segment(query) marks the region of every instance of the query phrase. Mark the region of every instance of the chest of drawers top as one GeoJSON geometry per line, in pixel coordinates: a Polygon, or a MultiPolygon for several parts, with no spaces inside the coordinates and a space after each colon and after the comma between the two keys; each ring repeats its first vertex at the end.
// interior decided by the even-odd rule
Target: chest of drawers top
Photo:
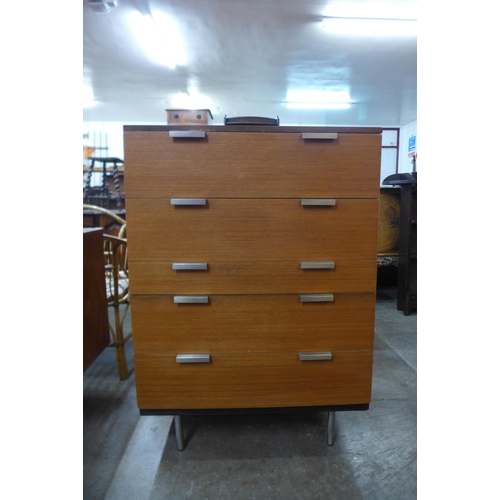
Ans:
{"type": "Polygon", "coordinates": [[[172,198],[195,197],[244,198],[289,198],[326,197],[379,198],[381,128],[232,126],[183,127],[179,126],[131,126],[124,126],[126,186],[127,198],[172,198]]]}

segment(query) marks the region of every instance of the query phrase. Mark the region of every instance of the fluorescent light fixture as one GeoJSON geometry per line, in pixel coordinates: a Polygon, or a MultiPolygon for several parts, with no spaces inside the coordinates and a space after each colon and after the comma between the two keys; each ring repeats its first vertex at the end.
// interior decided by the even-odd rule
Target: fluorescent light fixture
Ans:
{"type": "Polygon", "coordinates": [[[359,17],[325,17],[322,21],[323,27],[337,34],[348,35],[381,36],[415,36],[417,32],[417,24],[416,19],[367,18],[359,17]]]}
{"type": "Polygon", "coordinates": [[[173,69],[178,65],[182,65],[186,64],[186,56],[180,34],[176,24],[169,16],[162,12],[158,11],[153,11],[151,16],[147,15],[143,15],[137,11],[130,13],[129,22],[131,23],[133,31],[137,39],[147,54],[149,58],[159,64],[173,69]]]}
{"type": "Polygon", "coordinates": [[[292,90],[287,93],[285,104],[287,108],[296,109],[349,109],[351,106],[349,92],[343,91],[309,90],[292,90]]]}
{"type": "Polygon", "coordinates": [[[335,2],[325,6],[322,17],[374,18],[385,19],[417,19],[417,0],[355,0],[357,1],[349,0],[344,1],[340,0],[335,0],[335,2]]]}
{"type": "Polygon", "coordinates": [[[286,102],[285,104],[287,108],[294,109],[349,109],[352,105],[348,103],[322,102],[313,102],[315,103],[307,102],[286,102]]]}

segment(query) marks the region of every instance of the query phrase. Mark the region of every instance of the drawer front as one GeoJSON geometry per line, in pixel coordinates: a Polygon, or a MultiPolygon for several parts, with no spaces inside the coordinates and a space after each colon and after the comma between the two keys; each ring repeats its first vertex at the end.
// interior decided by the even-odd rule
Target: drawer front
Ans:
{"type": "Polygon", "coordinates": [[[329,261],[333,253],[338,259],[361,260],[375,260],[377,255],[378,199],[339,199],[334,206],[303,206],[300,199],[208,199],[206,205],[172,206],[169,199],[155,198],[127,198],[127,224],[129,261],[183,262],[234,261],[329,261]]]}
{"type": "Polygon", "coordinates": [[[137,197],[313,197],[343,196],[356,197],[378,197],[380,180],[381,134],[338,134],[338,138],[330,141],[303,140],[301,133],[264,133],[206,132],[205,137],[201,139],[172,138],[167,131],[129,132],[124,134],[127,203],[130,198],[137,197]]]}
{"type": "MultiPolygon", "coordinates": [[[[356,350],[368,350],[373,349],[375,305],[375,293],[368,294],[339,294],[333,296],[333,301],[329,301],[331,296],[319,296],[319,300],[325,299],[325,302],[301,302],[300,295],[212,295],[205,302],[199,301],[199,296],[195,296],[196,303],[174,303],[174,296],[132,296],[134,352],[139,353],[187,353],[205,352],[212,354],[232,351],[277,352],[293,351],[356,350]]],[[[301,300],[316,300],[318,296],[313,295],[301,300]]]]}
{"type": "Polygon", "coordinates": [[[227,353],[211,356],[210,363],[176,363],[176,355],[150,355],[136,354],[134,359],[139,409],[190,409],[274,407],[361,404],[369,403],[371,395],[372,351],[351,352],[332,352],[332,359],[324,361],[300,361],[297,353],[227,353]]]}
{"type": "Polygon", "coordinates": [[[258,294],[303,293],[376,292],[376,283],[377,261],[373,260],[333,260],[322,262],[313,261],[297,262],[136,262],[129,262],[131,294],[258,294]]]}

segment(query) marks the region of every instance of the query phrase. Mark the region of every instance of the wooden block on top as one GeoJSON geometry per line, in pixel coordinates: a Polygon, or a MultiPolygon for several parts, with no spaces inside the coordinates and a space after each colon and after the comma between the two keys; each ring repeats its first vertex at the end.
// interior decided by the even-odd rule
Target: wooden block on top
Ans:
{"type": "Polygon", "coordinates": [[[208,109],[199,109],[195,110],[189,109],[167,109],[167,124],[181,124],[185,125],[208,124],[209,120],[213,119],[212,112],[208,109]]]}

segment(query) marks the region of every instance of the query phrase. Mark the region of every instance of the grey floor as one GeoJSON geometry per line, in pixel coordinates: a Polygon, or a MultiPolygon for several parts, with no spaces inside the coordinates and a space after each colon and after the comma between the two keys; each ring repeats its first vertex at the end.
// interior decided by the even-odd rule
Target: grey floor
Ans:
{"type": "Polygon", "coordinates": [[[133,344],[126,343],[130,377],[127,381],[118,381],[113,348],[106,349],[83,375],[83,498],[90,500],[251,499],[408,500],[417,498],[417,313],[406,316],[396,308],[396,288],[391,286],[378,289],[377,298],[372,401],[368,412],[336,412],[335,443],[331,448],[326,441],[326,413],[248,416],[184,417],[184,429],[187,445],[184,451],[177,451],[172,416],[140,416],[136,406],[133,366],[133,344]]]}

